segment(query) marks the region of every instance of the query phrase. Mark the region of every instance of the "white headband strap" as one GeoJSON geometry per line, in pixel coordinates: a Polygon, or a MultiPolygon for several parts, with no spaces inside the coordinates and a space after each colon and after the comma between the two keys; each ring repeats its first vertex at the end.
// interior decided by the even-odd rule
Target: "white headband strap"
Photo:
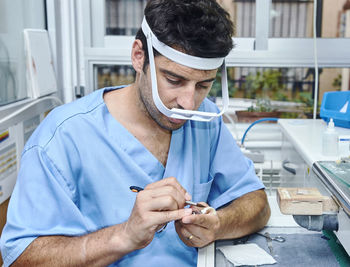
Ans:
{"type": "Polygon", "coordinates": [[[150,69],[152,89],[152,96],[155,104],[159,111],[168,117],[187,120],[208,121],[220,116],[224,113],[228,106],[229,99],[227,81],[227,76],[225,58],[201,58],[188,55],[171,48],[158,40],[154,34],[153,34],[144,18],[142,25],[142,29],[146,37],[148,49],[150,69]],[[155,62],[153,52],[153,47],[157,49],[162,55],[179,64],[192,68],[202,70],[207,70],[221,68],[222,76],[221,75],[223,106],[221,111],[217,113],[192,110],[184,110],[175,108],[169,109],[166,107],[160,98],[158,91],[155,62]],[[153,43],[158,41],[158,47],[153,43]]]}
{"type": "Polygon", "coordinates": [[[150,28],[144,16],[142,24],[142,30],[146,37],[146,38],[151,37],[153,46],[156,50],[164,56],[173,61],[179,64],[192,68],[202,70],[207,70],[216,69],[220,67],[223,63],[225,58],[205,58],[193,56],[183,53],[166,45],[157,38],[150,28]]]}

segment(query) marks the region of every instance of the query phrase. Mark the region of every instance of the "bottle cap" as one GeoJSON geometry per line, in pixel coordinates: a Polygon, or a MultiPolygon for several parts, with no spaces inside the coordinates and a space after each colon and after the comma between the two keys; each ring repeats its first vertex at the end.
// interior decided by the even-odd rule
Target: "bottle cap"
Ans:
{"type": "Polygon", "coordinates": [[[328,124],[328,129],[333,130],[334,130],[335,125],[334,124],[333,118],[330,118],[330,120],[328,124]]]}

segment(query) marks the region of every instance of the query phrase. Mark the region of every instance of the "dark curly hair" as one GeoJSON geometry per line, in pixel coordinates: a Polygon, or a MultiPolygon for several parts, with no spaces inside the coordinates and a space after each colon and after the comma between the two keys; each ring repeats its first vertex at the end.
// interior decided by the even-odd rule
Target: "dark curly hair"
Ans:
{"type": "MultiPolygon", "coordinates": [[[[195,56],[208,58],[221,57],[226,57],[233,47],[232,37],[234,32],[234,28],[229,15],[215,0],[149,0],[145,8],[144,13],[147,21],[152,31],[160,41],[171,47],[182,50],[186,53],[195,56]]],[[[142,43],[146,56],[144,67],[149,63],[146,38],[141,29],[139,29],[136,35],[136,39],[140,39],[142,43]]],[[[154,55],[160,55],[154,48],[154,55]]]]}

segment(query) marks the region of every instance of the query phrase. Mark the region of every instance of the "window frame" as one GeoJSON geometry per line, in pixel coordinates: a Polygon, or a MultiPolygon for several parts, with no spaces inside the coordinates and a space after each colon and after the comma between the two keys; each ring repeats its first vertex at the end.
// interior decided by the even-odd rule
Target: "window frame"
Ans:
{"type": "MultiPolygon", "coordinates": [[[[235,47],[226,58],[227,66],[232,67],[314,67],[314,42],[313,38],[269,38],[269,25],[271,0],[256,0],[257,9],[256,16],[256,34],[255,38],[233,38],[235,47]]],[[[91,32],[91,46],[85,47],[85,66],[87,70],[89,79],[87,82],[88,88],[92,88],[93,64],[102,64],[131,65],[131,61],[130,56],[132,43],[135,36],[111,36],[105,35],[104,0],[94,0],[90,10],[92,27],[90,28],[91,32]]],[[[350,47],[350,38],[317,38],[318,68],[350,68],[350,55],[347,48],[350,47]]],[[[89,30],[85,27],[85,33],[89,30]]]]}

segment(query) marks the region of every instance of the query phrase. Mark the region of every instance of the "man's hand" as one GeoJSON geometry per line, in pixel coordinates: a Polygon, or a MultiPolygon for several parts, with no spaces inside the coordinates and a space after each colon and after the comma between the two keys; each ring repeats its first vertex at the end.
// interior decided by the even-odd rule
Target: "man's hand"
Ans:
{"type": "MultiPolygon", "coordinates": [[[[218,239],[229,239],[238,238],[260,230],[265,226],[270,216],[270,209],[268,203],[266,194],[264,190],[255,190],[240,197],[223,207],[218,209],[215,214],[194,214],[184,217],[175,223],[176,231],[183,242],[189,246],[198,247],[202,247],[218,239]]],[[[197,207],[192,207],[193,211],[197,211],[197,207]]]]}
{"type": "MultiPolygon", "coordinates": [[[[180,238],[186,245],[194,247],[202,247],[216,240],[217,231],[220,229],[220,221],[215,211],[207,214],[202,214],[201,211],[204,208],[192,207],[192,208],[196,214],[192,214],[188,216],[183,217],[182,219],[175,222],[175,227],[178,234],[180,238]]],[[[209,206],[205,203],[201,202],[202,205],[209,206]]]]}
{"type": "Polygon", "coordinates": [[[130,250],[140,249],[146,247],[152,240],[155,233],[167,223],[174,220],[179,220],[192,213],[192,209],[184,209],[185,201],[191,198],[184,188],[179,184],[175,178],[172,177],[147,185],[146,188],[138,193],[136,199],[132,212],[127,222],[123,224],[125,238],[128,240],[130,250]]]}

